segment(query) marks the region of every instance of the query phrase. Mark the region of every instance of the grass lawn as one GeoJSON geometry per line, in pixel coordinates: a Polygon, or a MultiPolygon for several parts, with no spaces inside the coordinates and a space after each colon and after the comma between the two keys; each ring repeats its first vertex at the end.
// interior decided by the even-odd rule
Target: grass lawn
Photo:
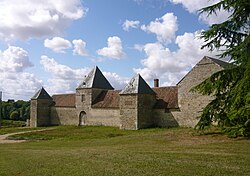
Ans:
{"type": "Polygon", "coordinates": [[[250,140],[241,138],[235,139],[229,138],[220,134],[204,135],[200,136],[191,129],[185,128],[159,129],[150,129],[135,131],[127,131],[109,127],[86,127],[60,126],[52,130],[18,135],[11,137],[18,139],[42,139],[40,140],[32,140],[24,143],[8,144],[0,144],[0,175],[18,175],[23,176],[36,175],[72,175],[76,176],[89,175],[163,175],[193,175],[209,175],[213,176],[220,175],[250,175],[250,140]]]}

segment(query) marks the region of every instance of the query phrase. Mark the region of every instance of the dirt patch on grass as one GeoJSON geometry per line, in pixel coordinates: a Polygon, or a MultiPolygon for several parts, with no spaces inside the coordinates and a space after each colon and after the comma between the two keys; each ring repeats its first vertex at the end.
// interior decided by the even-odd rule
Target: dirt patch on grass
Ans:
{"type": "Polygon", "coordinates": [[[13,143],[19,143],[27,141],[28,140],[17,140],[9,139],[7,138],[13,135],[23,134],[33,132],[45,131],[49,130],[53,130],[55,128],[46,128],[48,129],[33,130],[28,131],[24,131],[12,133],[1,135],[0,136],[0,144],[13,143]]]}

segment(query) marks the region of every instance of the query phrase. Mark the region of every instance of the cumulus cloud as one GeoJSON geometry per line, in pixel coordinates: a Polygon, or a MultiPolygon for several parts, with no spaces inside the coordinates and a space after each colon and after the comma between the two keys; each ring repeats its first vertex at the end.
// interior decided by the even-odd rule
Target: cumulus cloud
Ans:
{"type": "Polygon", "coordinates": [[[155,78],[160,78],[164,85],[173,85],[177,83],[196,63],[206,55],[211,56],[219,53],[215,53],[217,52],[212,53],[206,49],[201,50],[200,48],[203,42],[199,37],[200,32],[198,31],[194,33],[184,33],[183,35],[177,36],[175,42],[178,46],[178,50],[174,52],[171,51],[160,43],[151,43],[144,45],[143,51],[145,52],[146,58],[141,61],[143,68],[135,68],[133,72],[140,73],[146,80],[150,81],[155,78]]]}
{"type": "Polygon", "coordinates": [[[2,51],[0,51],[0,80],[1,84],[0,85],[0,90],[3,91],[4,97],[4,99],[23,99],[27,100],[30,99],[36,89],[37,90],[41,85],[42,81],[37,79],[33,74],[26,72],[25,73],[25,69],[32,67],[33,65],[30,61],[28,56],[28,52],[22,48],[13,46],[9,46],[6,50],[2,51]]]}
{"type": "Polygon", "coordinates": [[[65,51],[64,50],[72,47],[72,46],[71,42],[63,38],[59,37],[55,37],[50,40],[51,39],[45,39],[44,42],[44,46],[51,49],[55,52],[60,53],[65,53],[65,51]]]}
{"type": "Polygon", "coordinates": [[[221,23],[228,19],[228,17],[232,14],[230,13],[222,10],[222,11],[217,12],[216,14],[212,14],[208,16],[208,15],[209,14],[205,13],[199,15],[199,20],[202,21],[207,24],[211,26],[211,25],[221,23]]]}
{"type": "Polygon", "coordinates": [[[23,72],[26,68],[34,66],[33,65],[30,61],[28,56],[28,52],[22,48],[13,46],[9,46],[4,52],[0,51],[0,63],[1,61],[0,67],[0,71],[6,72],[4,71],[13,72],[23,72]]]}
{"type": "Polygon", "coordinates": [[[151,24],[147,25],[143,25],[142,24],[141,29],[149,33],[153,33],[156,34],[158,42],[166,42],[168,43],[172,41],[175,37],[175,33],[178,29],[177,21],[177,17],[172,13],[166,13],[165,15],[160,18],[154,19],[156,20],[149,23],[151,24]]]}
{"type": "Polygon", "coordinates": [[[0,5],[0,40],[14,40],[19,39],[24,40],[32,38],[41,38],[54,35],[58,35],[62,33],[69,23],[82,17],[83,17],[86,12],[82,5],[80,0],[72,0],[68,1],[62,0],[49,0],[45,1],[23,0],[1,0],[0,5]]]}
{"type": "Polygon", "coordinates": [[[88,56],[88,53],[86,49],[86,42],[80,39],[76,40],[73,40],[72,43],[74,44],[74,48],[73,53],[76,55],[84,56],[88,56]]]}
{"type": "MultiPolygon", "coordinates": [[[[46,85],[47,90],[52,94],[59,93],[71,92],[75,92],[75,89],[78,85],[90,71],[93,68],[87,68],[89,67],[79,69],[75,69],[68,67],[70,66],[63,65],[55,61],[56,60],[47,56],[43,55],[41,58],[40,62],[46,72],[50,73],[51,77],[48,81],[49,85],[46,85]]],[[[115,73],[107,72],[102,72],[115,88],[119,88],[123,87],[128,79],[124,77],[122,77],[115,73]]]]}
{"type": "Polygon", "coordinates": [[[139,21],[134,21],[126,20],[123,24],[122,26],[124,31],[129,31],[130,28],[138,28],[140,23],[139,21]]]}
{"type": "Polygon", "coordinates": [[[30,61],[28,56],[28,52],[22,48],[13,46],[9,46],[5,51],[0,51],[0,62],[1,60],[0,69],[2,71],[19,72],[21,72],[26,68],[33,66],[33,65],[30,61]]]}
{"type": "Polygon", "coordinates": [[[109,37],[107,42],[108,46],[109,47],[104,47],[104,48],[97,50],[97,54],[101,56],[107,57],[109,58],[118,59],[118,60],[124,57],[125,55],[125,53],[123,51],[122,42],[120,38],[116,36],[112,36],[114,37],[109,37]]]}
{"type": "Polygon", "coordinates": [[[81,79],[82,80],[86,74],[91,70],[87,68],[79,69],[73,69],[65,65],[60,64],[56,62],[54,58],[50,58],[47,56],[43,55],[42,57],[41,55],[40,63],[43,67],[46,72],[50,73],[51,77],[48,80],[49,85],[46,86],[49,92],[52,94],[58,93],[73,92],[77,86],[77,85],[81,79]]]}
{"type": "Polygon", "coordinates": [[[193,1],[187,0],[171,0],[169,1],[175,4],[182,4],[182,5],[185,9],[191,13],[195,13],[200,9],[207,6],[211,5],[218,2],[220,0],[191,0],[193,1]]]}
{"type": "Polygon", "coordinates": [[[52,74],[54,77],[59,78],[66,80],[72,80],[79,79],[84,75],[85,75],[88,70],[89,69],[75,69],[75,70],[65,65],[60,64],[55,61],[55,59],[51,58],[47,57],[49,56],[42,55],[44,56],[41,56],[40,64],[42,65],[45,70],[46,71],[52,74]]]}
{"type": "MultiPolygon", "coordinates": [[[[197,13],[198,11],[199,10],[203,8],[214,4],[219,2],[219,0],[191,0],[193,1],[187,0],[168,0],[171,2],[175,4],[182,4],[182,5],[188,12],[193,13],[197,13]]],[[[206,13],[199,15],[199,20],[200,20],[209,25],[215,24],[216,23],[220,23],[226,20],[230,15],[231,14],[223,10],[215,12],[218,14],[213,14],[208,17],[206,13]]]]}
{"type": "Polygon", "coordinates": [[[103,72],[104,75],[115,89],[120,89],[120,90],[124,88],[128,82],[129,82],[130,78],[124,77],[121,76],[116,73],[108,72],[103,72]]]}

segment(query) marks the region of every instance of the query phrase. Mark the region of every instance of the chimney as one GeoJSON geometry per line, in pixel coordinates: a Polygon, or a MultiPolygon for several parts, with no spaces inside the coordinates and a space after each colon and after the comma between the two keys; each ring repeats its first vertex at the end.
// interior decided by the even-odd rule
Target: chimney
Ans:
{"type": "Polygon", "coordinates": [[[154,79],[154,87],[159,87],[159,79],[154,79]]]}

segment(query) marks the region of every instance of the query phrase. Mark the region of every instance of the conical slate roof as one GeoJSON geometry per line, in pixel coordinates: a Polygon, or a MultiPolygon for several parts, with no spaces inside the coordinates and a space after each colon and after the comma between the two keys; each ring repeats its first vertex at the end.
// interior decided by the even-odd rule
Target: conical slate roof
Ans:
{"type": "Polygon", "coordinates": [[[46,91],[43,87],[37,92],[36,93],[31,99],[51,99],[52,101],[52,98],[46,91]]]}
{"type": "Polygon", "coordinates": [[[125,88],[125,89],[120,92],[120,94],[155,94],[155,93],[145,81],[140,75],[141,74],[138,74],[132,78],[125,88]]]}
{"type": "Polygon", "coordinates": [[[105,77],[97,66],[95,66],[88,75],[78,87],[79,88],[95,88],[106,89],[111,90],[109,89],[114,89],[105,77]]]}

